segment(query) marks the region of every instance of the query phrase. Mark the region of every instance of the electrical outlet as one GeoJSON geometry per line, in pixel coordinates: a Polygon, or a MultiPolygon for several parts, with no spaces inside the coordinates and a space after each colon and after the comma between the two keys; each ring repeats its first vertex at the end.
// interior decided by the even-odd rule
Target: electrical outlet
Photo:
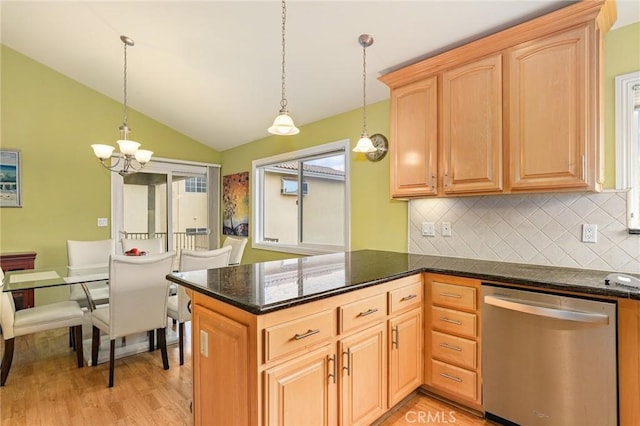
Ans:
{"type": "Polygon", "coordinates": [[[596,243],[597,241],[597,225],[595,224],[583,224],[582,227],[582,242],[589,243],[596,243]]]}
{"type": "Polygon", "coordinates": [[[448,236],[448,237],[452,236],[452,230],[451,223],[449,222],[442,222],[441,230],[443,236],[448,236]]]}
{"type": "Polygon", "coordinates": [[[435,223],[433,222],[423,222],[422,225],[422,235],[425,236],[435,236],[435,223]]]}
{"type": "Polygon", "coordinates": [[[97,226],[100,227],[107,227],[108,225],[108,219],[106,218],[97,218],[97,226]]]}

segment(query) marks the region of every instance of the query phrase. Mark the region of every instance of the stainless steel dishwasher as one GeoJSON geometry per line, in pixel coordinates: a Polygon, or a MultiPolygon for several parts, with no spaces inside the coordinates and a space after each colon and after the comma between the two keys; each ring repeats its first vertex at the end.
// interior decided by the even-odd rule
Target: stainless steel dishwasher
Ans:
{"type": "Polygon", "coordinates": [[[501,423],[528,426],[583,426],[587,425],[600,426],[617,425],[618,398],[617,394],[616,303],[534,292],[483,284],[482,289],[482,348],[483,404],[488,418],[501,423]]]}

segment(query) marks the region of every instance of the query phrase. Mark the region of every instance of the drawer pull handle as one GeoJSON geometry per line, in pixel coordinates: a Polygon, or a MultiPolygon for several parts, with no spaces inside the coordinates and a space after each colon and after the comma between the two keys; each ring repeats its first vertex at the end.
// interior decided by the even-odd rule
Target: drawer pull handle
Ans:
{"type": "Polygon", "coordinates": [[[457,325],[462,325],[462,321],[457,320],[453,320],[445,317],[440,317],[439,319],[444,322],[445,322],[457,325]]]}
{"type": "Polygon", "coordinates": [[[413,299],[417,297],[417,295],[413,294],[405,296],[401,299],[401,303],[403,301],[408,301],[413,299]]]}
{"type": "Polygon", "coordinates": [[[309,329],[308,331],[302,334],[295,334],[294,339],[296,340],[300,340],[302,339],[318,333],[320,332],[320,329],[314,329],[316,330],[309,329]]]}
{"type": "Polygon", "coordinates": [[[327,356],[327,361],[332,363],[332,374],[331,372],[328,376],[331,378],[332,378],[334,385],[336,382],[336,357],[335,353],[332,357],[327,356]]]}
{"type": "Polygon", "coordinates": [[[459,299],[463,298],[462,297],[461,295],[457,294],[449,293],[445,293],[441,292],[440,295],[444,297],[459,299]]]}
{"type": "Polygon", "coordinates": [[[440,373],[440,377],[441,376],[450,380],[452,380],[461,383],[464,381],[458,377],[453,376],[446,373],[440,373]]]}
{"type": "Polygon", "coordinates": [[[446,343],[441,343],[438,345],[444,348],[456,351],[461,351],[463,350],[459,347],[453,346],[446,343]]]}
{"type": "Polygon", "coordinates": [[[376,308],[372,308],[374,309],[368,309],[367,311],[361,312],[357,315],[361,317],[362,317],[370,315],[374,313],[378,312],[378,309],[376,308]]]}

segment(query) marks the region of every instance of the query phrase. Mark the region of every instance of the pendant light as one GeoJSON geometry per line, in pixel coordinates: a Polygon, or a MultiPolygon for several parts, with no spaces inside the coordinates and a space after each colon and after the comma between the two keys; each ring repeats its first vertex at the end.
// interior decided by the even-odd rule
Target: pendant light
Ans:
{"type": "Polygon", "coordinates": [[[286,75],[285,70],[285,37],[286,15],[286,7],[285,0],[282,0],[282,7],[282,72],[281,77],[282,95],[279,114],[274,121],[272,126],[268,128],[268,132],[272,134],[285,136],[288,135],[295,135],[299,133],[299,129],[295,125],[287,109],[287,101],[285,93],[285,79],[286,75]]]}
{"type": "Polygon", "coordinates": [[[124,96],[123,103],[124,107],[123,116],[123,122],[119,129],[121,138],[117,141],[120,151],[116,164],[109,166],[106,161],[111,158],[112,154],[115,149],[112,145],[96,144],[91,145],[96,156],[104,167],[123,176],[136,172],[146,165],[150,161],[153,151],[139,149],[140,143],[128,139],[128,136],[131,131],[127,123],[128,116],[127,99],[127,47],[135,46],[135,42],[129,37],[122,35],[120,38],[124,45],[124,96]],[[122,167],[117,169],[122,160],[122,167]]]}
{"type": "Polygon", "coordinates": [[[377,151],[368,135],[366,120],[367,118],[366,109],[366,48],[372,45],[374,40],[372,36],[367,34],[363,34],[359,36],[358,41],[363,49],[363,130],[360,138],[358,141],[356,147],[352,150],[355,152],[369,153],[377,151]]]}

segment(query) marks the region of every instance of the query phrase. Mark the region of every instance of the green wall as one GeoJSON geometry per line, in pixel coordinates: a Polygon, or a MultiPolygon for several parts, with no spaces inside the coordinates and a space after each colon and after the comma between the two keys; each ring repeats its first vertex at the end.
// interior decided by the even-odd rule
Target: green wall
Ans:
{"type": "MultiPolygon", "coordinates": [[[[22,208],[0,208],[0,248],[1,252],[36,251],[38,255],[36,260],[39,267],[66,265],[66,239],[90,240],[110,238],[110,227],[97,228],[97,217],[107,217],[111,223],[110,192],[110,172],[103,168],[93,154],[89,144],[98,143],[114,145],[119,135],[118,128],[122,122],[122,101],[109,98],[3,45],[1,46],[1,61],[0,146],[4,149],[20,149],[22,157],[22,208]]],[[[221,158],[220,153],[134,110],[129,110],[129,123],[133,130],[132,139],[142,142],[143,148],[152,150],[157,157],[219,163],[221,158]]]]}
{"type": "MultiPolygon", "coordinates": [[[[407,252],[407,202],[391,200],[389,196],[389,156],[378,162],[369,162],[363,154],[351,153],[351,250],[366,249],[364,248],[407,252]]],[[[266,157],[345,139],[349,139],[353,148],[359,138],[362,130],[362,108],[354,110],[300,127],[300,133],[295,136],[271,136],[222,152],[222,174],[224,175],[251,170],[251,160],[266,157]]],[[[367,105],[367,126],[370,134],[380,133],[389,136],[389,100],[367,105]]],[[[292,256],[289,254],[253,249],[248,245],[242,262],[251,262],[278,259],[292,256]]],[[[295,109],[290,112],[295,120],[295,109]]]]}
{"type": "Polygon", "coordinates": [[[605,38],[604,73],[604,106],[605,142],[605,186],[609,188],[615,187],[615,76],[640,70],[640,21],[634,24],[625,26],[608,33],[605,38]]]}

